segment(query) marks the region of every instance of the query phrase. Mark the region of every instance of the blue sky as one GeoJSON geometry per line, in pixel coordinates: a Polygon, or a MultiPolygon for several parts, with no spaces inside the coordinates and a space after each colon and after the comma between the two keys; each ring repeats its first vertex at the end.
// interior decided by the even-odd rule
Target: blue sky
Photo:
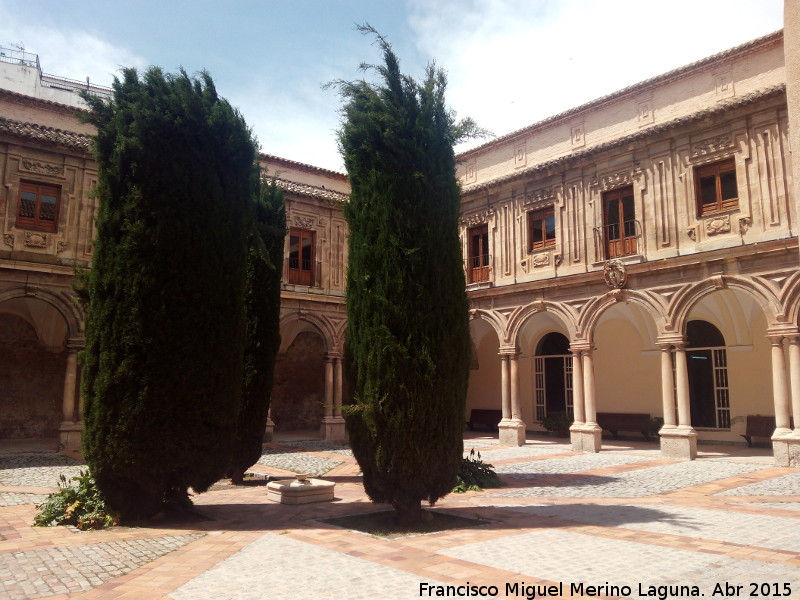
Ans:
{"type": "Polygon", "coordinates": [[[354,24],[369,22],[390,40],[406,73],[419,77],[431,58],[449,72],[448,104],[462,116],[470,116],[498,136],[637,82],[782,28],[783,0],[671,0],[667,3],[636,0],[256,0],[245,1],[175,0],[0,0],[0,45],[24,43],[26,51],[38,53],[44,70],[51,74],[108,85],[120,66],[158,65],[171,72],[182,66],[191,73],[204,69],[210,71],[220,93],[241,110],[265,152],[335,170],[343,170],[335,139],[341,102],[334,90],[320,88],[327,81],[362,77],[357,65],[381,59],[372,39],[355,32],[354,24]]]}

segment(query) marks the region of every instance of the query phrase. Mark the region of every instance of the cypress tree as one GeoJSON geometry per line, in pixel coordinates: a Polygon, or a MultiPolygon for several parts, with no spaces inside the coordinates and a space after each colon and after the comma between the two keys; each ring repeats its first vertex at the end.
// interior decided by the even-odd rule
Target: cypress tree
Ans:
{"type": "Polygon", "coordinates": [[[188,503],[188,487],[201,493],[228,471],[241,394],[245,332],[244,313],[245,273],[250,214],[257,183],[256,145],[241,115],[218,95],[209,75],[166,74],[152,67],[140,78],[135,69],[123,69],[121,79],[115,79],[112,101],[89,98],[93,111],[89,119],[98,129],[93,148],[99,165],[97,192],[100,201],[93,267],[90,273],[82,390],[85,405],[83,447],[88,465],[107,502],[125,518],[151,517],[167,502],[188,503]]]}
{"type": "Polygon", "coordinates": [[[281,275],[285,230],[285,215],[282,189],[277,186],[276,178],[270,180],[262,179],[256,199],[253,226],[250,233],[247,266],[247,284],[245,298],[246,336],[242,398],[234,447],[231,460],[230,477],[234,483],[241,483],[246,470],[256,462],[261,454],[263,438],[267,420],[274,375],[274,366],[281,339],[279,330],[281,275]]]}
{"type": "Polygon", "coordinates": [[[361,31],[377,35],[385,64],[372,67],[380,82],[336,82],[345,101],[339,143],[351,184],[351,196],[344,210],[349,226],[346,361],[354,396],[345,417],[354,454],[362,469],[366,492],[373,501],[392,503],[400,523],[413,523],[423,519],[421,501],[434,502],[452,490],[462,458],[464,413],[470,354],[467,299],[458,230],[460,191],[456,178],[453,145],[459,136],[477,132],[472,121],[455,122],[454,113],[445,107],[446,75],[431,63],[421,83],[401,73],[393,49],[372,27],[362,26],[361,31]]]}

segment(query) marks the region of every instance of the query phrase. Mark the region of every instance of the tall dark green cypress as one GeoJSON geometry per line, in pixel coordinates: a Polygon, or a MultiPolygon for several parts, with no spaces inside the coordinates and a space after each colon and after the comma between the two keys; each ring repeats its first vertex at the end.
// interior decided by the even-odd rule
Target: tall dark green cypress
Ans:
{"type": "MultiPolygon", "coordinates": [[[[350,231],[347,285],[347,364],[353,391],[353,402],[345,414],[353,451],[363,471],[365,489],[372,501],[392,503],[402,523],[413,523],[423,518],[421,501],[434,502],[452,490],[462,458],[462,436],[470,352],[467,298],[458,232],[460,194],[456,177],[453,144],[464,129],[445,105],[446,74],[431,64],[421,83],[400,73],[398,59],[385,39],[378,36],[385,64],[373,67],[381,82],[373,85],[364,81],[337,83],[345,102],[339,140],[352,190],[345,212],[350,231]]],[[[377,35],[371,27],[361,29],[377,35]]]]}
{"type": "Polygon", "coordinates": [[[283,190],[278,187],[276,179],[262,179],[256,200],[254,220],[249,239],[247,270],[247,285],[245,299],[246,329],[246,341],[242,398],[235,441],[231,461],[230,476],[234,483],[241,483],[245,471],[257,461],[261,454],[274,376],[274,366],[281,339],[279,330],[281,275],[284,241],[286,232],[283,190]]]}
{"type": "Polygon", "coordinates": [[[99,166],[97,235],[89,286],[82,392],[85,404],[83,446],[88,465],[108,503],[128,518],[148,517],[159,511],[165,502],[188,502],[188,487],[201,492],[227,473],[241,396],[245,333],[244,304],[248,232],[258,177],[255,142],[241,115],[218,95],[208,73],[192,79],[184,72],[172,75],[150,67],[141,78],[135,69],[124,69],[109,103],[92,98],[90,119],[98,128],[94,149],[99,166]]]}

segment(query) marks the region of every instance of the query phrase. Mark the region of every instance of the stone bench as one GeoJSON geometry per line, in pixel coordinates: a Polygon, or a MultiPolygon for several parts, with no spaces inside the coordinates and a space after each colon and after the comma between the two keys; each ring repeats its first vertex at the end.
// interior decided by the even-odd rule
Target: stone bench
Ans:
{"type": "Polygon", "coordinates": [[[641,413],[620,413],[598,412],[596,416],[598,425],[603,429],[608,431],[618,440],[618,431],[638,432],[642,433],[646,440],[650,441],[650,424],[651,418],[649,414],[641,413]]]}
{"type": "Polygon", "coordinates": [[[499,422],[502,418],[502,411],[494,409],[471,409],[470,413],[470,417],[466,424],[469,430],[474,430],[475,425],[481,425],[485,426],[492,431],[497,431],[499,422]]]}

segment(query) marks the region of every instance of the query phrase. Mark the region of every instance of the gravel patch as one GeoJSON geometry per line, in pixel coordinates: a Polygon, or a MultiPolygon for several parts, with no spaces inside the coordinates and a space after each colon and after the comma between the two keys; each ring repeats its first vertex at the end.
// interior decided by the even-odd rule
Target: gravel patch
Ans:
{"type": "Polygon", "coordinates": [[[319,476],[324,474],[345,461],[343,460],[338,461],[333,459],[317,456],[312,453],[306,452],[294,452],[282,450],[265,449],[257,462],[262,465],[278,468],[298,473],[306,473],[313,476],[319,476]]]}
{"type": "Polygon", "coordinates": [[[23,493],[9,493],[5,492],[0,494],[0,506],[14,506],[32,504],[41,504],[47,499],[47,495],[23,493]]]}
{"type": "Polygon", "coordinates": [[[325,440],[304,440],[306,441],[286,442],[285,445],[294,448],[300,448],[306,451],[313,452],[324,452],[338,454],[345,456],[352,457],[354,453],[350,449],[348,445],[342,443],[325,440]]]}
{"type": "Polygon", "coordinates": [[[722,492],[716,495],[728,495],[735,496],[742,495],[749,496],[772,495],[800,495],[800,472],[741,486],[722,492]]]}

